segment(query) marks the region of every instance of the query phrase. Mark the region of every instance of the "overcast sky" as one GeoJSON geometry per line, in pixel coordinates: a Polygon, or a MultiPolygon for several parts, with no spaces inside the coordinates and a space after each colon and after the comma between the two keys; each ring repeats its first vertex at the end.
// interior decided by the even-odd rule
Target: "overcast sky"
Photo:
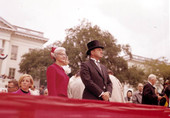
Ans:
{"type": "Polygon", "coordinates": [[[156,59],[164,56],[165,57],[170,60],[170,52],[169,23],[170,19],[169,18],[170,13],[169,8],[170,5],[169,0],[0,0],[0,16],[13,25],[15,25],[40,31],[44,32],[44,36],[50,39],[48,43],[53,42],[57,40],[63,41],[66,35],[65,32],[66,29],[79,25],[81,20],[86,19],[94,25],[98,25],[104,31],[108,31],[117,39],[117,43],[122,44],[130,44],[133,54],[150,58],[156,59]]]}

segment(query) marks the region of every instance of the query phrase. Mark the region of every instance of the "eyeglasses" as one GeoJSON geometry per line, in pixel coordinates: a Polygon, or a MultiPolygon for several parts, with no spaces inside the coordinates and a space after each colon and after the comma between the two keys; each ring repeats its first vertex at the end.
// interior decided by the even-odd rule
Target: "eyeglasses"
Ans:
{"type": "Polygon", "coordinates": [[[56,55],[66,56],[68,55],[63,53],[59,53],[56,55]]]}

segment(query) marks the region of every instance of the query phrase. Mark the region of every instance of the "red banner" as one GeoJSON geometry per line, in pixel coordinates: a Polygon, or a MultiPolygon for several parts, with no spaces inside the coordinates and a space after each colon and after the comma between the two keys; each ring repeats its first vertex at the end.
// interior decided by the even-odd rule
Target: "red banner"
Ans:
{"type": "Polygon", "coordinates": [[[168,108],[163,107],[159,106],[143,105],[130,103],[121,103],[107,102],[101,101],[85,100],[69,99],[60,97],[42,96],[29,96],[10,94],[0,94],[0,118],[170,118],[170,109],[168,108]]]}

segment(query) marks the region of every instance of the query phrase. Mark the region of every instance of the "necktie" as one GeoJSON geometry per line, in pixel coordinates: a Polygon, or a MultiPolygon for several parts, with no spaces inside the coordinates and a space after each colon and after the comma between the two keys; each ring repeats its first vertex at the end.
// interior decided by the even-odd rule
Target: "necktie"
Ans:
{"type": "Polygon", "coordinates": [[[100,72],[102,75],[103,77],[103,73],[99,62],[97,61],[96,60],[96,64],[100,71],[100,72]]]}
{"type": "Polygon", "coordinates": [[[101,71],[100,63],[97,61],[96,60],[96,65],[97,65],[100,71],[101,71]]]}

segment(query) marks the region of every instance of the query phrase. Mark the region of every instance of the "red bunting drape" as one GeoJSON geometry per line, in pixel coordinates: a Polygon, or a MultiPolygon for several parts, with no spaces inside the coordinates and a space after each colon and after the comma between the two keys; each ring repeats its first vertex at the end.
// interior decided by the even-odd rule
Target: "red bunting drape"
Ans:
{"type": "Polygon", "coordinates": [[[101,101],[85,100],[69,99],[60,97],[42,96],[28,96],[12,94],[7,94],[3,93],[5,94],[0,94],[0,118],[166,118],[170,117],[170,109],[168,108],[163,107],[159,106],[143,105],[134,104],[130,103],[121,103],[107,102],[101,101]]]}

